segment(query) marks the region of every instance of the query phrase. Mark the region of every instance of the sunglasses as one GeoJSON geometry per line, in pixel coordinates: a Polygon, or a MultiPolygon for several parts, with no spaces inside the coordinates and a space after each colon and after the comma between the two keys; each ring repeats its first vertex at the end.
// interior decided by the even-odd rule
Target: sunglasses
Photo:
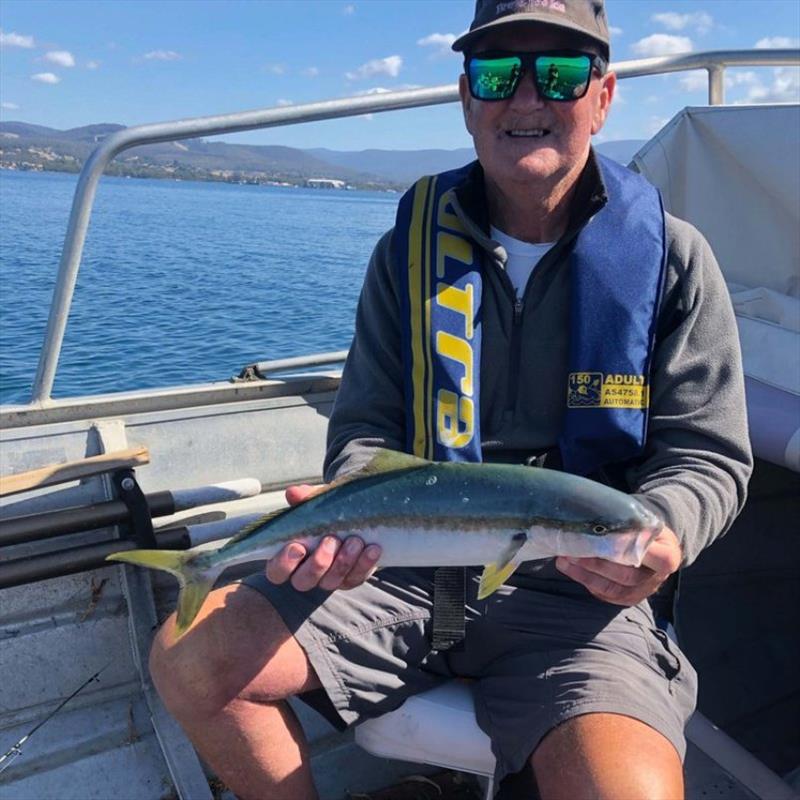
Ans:
{"type": "Polygon", "coordinates": [[[540,97],[547,100],[561,102],[573,101],[585,96],[590,82],[593,68],[601,75],[605,73],[606,63],[600,56],[580,51],[562,51],[527,53],[493,51],[468,55],[465,60],[465,69],[471,95],[476,99],[484,101],[500,101],[509,99],[513,96],[526,70],[530,70],[540,97]]]}

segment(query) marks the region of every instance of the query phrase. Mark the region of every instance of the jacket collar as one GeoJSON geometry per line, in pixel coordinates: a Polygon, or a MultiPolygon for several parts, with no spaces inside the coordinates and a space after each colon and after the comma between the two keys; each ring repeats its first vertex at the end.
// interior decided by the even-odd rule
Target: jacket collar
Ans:
{"type": "MultiPolygon", "coordinates": [[[[486,198],[484,173],[480,162],[476,160],[472,164],[463,182],[454,188],[455,197],[454,208],[461,221],[475,241],[491,254],[497,255],[497,244],[490,237],[490,223],[486,198]]],[[[598,212],[608,201],[608,196],[594,149],[591,147],[586,166],[579,177],[576,191],[570,207],[568,226],[560,241],[573,239],[594,214],[598,212]]]]}

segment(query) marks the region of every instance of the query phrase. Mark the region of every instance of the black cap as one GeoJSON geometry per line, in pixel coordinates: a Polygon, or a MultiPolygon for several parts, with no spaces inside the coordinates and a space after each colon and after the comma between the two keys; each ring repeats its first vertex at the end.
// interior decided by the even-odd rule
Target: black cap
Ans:
{"type": "Polygon", "coordinates": [[[452,50],[461,51],[469,48],[478,37],[485,33],[506,25],[530,22],[555,26],[580,33],[596,41],[602,46],[604,55],[608,58],[610,47],[608,24],[603,0],[476,0],[475,15],[468,32],[459,37],[452,45],[452,50]]]}

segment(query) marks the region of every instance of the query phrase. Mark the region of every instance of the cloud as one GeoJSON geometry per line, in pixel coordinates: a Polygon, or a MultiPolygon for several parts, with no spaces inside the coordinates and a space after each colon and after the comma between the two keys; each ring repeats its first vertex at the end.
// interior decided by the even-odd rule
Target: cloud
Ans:
{"type": "Polygon", "coordinates": [[[280,98],[276,101],[276,105],[281,107],[285,107],[294,105],[293,100],[280,98]]]}
{"type": "Polygon", "coordinates": [[[65,68],[70,68],[75,66],[75,60],[72,54],[68,51],[61,50],[63,51],[48,51],[43,57],[44,60],[65,68]]]}
{"type": "Polygon", "coordinates": [[[99,68],[101,62],[95,60],[91,60],[86,63],[86,68],[92,70],[99,68]]]}
{"type": "Polygon", "coordinates": [[[634,43],[631,47],[632,51],[638,55],[646,57],[651,56],[661,56],[689,52],[693,50],[693,44],[691,39],[687,37],[658,33],[660,34],[653,34],[634,43]]]}
{"type": "Polygon", "coordinates": [[[351,15],[355,13],[355,6],[352,4],[348,4],[343,7],[342,12],[345,15],[351,15]]]}
{"type": "Polygon", "coordinates": [[[774,37],[768,37],[758,40],[755,45],[755,48],[760,49],[770,49],[793,48],[800,47],[800,39],[783,36],[776,36],[774,37]]]}
{"type": "MultiPolygon", "coordinates": [[[[708,73],[704,70],[696,70],[687,73],[681,78],[679,82],[682,88],[689,92],[697,92],[701,91],[706,92],[708,88],[708,73]]],[[[729,70],[724,73],[725,88],[731,88],[743,85],[751,86],[759,83],[756,73],[751,71],[743,72],[734,72],[729,70]]]]}
{"type": "Polygon", "coordinates": [[[345,73],[347,80],[359,80],[372,77],[381,74],[385,74],[391,77],[397,77],[400,71],[403,62],[401,57],[397,55],[393,55],[382,59],[374,59],[362,65],[352,72],[345,73]]]}
{"type": "Polygon", "coordinates": [[[15,103],[3,101],[4,102],[0,102],[0,108],[7,110],[18,110],[19,106],[15,103]]]}
{"type": "Polygon", "coordinates": [[[707,12],[702,12],[686,13],[682,14],[675,12],[666,12],[653,14],[650,20],[670,30],[679,30],[692,29],[701,34],[707,33],[713,26],[713,18],[707,12]]]}
{"type": "Polygon", "coordinates": [[[422,88],[419,84],[404,84],[391,88],[381,87],[379,86],[355,92],[355,96],[363,96],[376,95],[400,91],[422,88]]]}
{"type": "Polygon", "coordinates": [[[609,31],[612,36],[619,36],[623,34],[623,29],[620,28],[615,26],[609,26],[609,31]]]}
{"type": "Polygon", "coordinates": [[[708,84],[708,73],[704,70],[693,70],[680,78],[679,82],[682,88],[689,92],[703,91],[707,90],[708,84]]]}
{"type": "Polygon", "coordinates": [[[0,30],[0,46],[7,47],[18,47],[28,49],[33,48],[35,45],[33,36],[29,35],[23,35],[12,32],[6,33],[0,30]]]}
{"type": "Polygon", "coordinates": [[[766,85],[753,73],[748,73],[753,76],[750,80],[744,82],[749,86],[745,97],[736,101],[736,104],[779,103],[787,102],[796,103],[800,102],[800,67],[781,67],[773,70],[773,79],[771,85],[766,85]]]}
{"type": "Polygon", "coordinates": [[[447,33],[434,33],[417,40],[417,45],[423,47],[430,47],[434,48],[434,55],[439,56],[460,55],[452,51],[451,46],[457,38],[455,34],[447,33]]]}
{"type": "Polygon", "coordinates": [[[320,71],[316,66],[311,66],[303,70],[302,70],[300,74],[306,77],[316,77],[319,75],[320,71]]]}
{"type": "Polygon", "coordinates": [[[271,64],[265,65],[264,69],[272,74],[277,75],[284,75],[286,72],[286,68],[284,64],[277,64],[271,64]]]}
{"type": "Polygon", "coordinates": [[[144,60],[171,61],[179,60],[183,57],[178,53],[172,50],[166,50],[158,49],[160,50],[149,51],[142,56],[144,60]]]}
{"type": "Polygon", "coordinates": [[[61,78],[57,75],[51,72],[44,72],[31,75],[31,79],[38,82],[49,84],[56,84],[60,82],[61,78]]]}

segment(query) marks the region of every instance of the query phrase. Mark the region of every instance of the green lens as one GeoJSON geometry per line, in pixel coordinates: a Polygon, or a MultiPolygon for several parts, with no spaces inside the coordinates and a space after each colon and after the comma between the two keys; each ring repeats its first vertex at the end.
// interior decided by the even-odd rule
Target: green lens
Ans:
{"type": "Polygon", "coordinates": [[[538,56],[535,61],[536,79],[537,88],[541,96],[547,99],[568,101],[578,99],[584,95],[588,85],[591,69],[591,58],[587,55],[578,55],[574,56],[538,56]]]}
{"type": "Polygon", "coordinates": [[[513,95],[521,72],[521,60],[517,57],[486,58],[473,57],[469,63],[469,76],[472,95],[479,99],[488,100],[507,99],[513,95]]]}

